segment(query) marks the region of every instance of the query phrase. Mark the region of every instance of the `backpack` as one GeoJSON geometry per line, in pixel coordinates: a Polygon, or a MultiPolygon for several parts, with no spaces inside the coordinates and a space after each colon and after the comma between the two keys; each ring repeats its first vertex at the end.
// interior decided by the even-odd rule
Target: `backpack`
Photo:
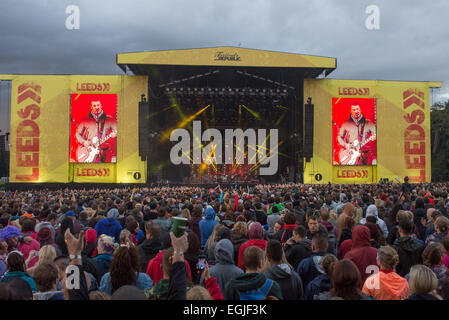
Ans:
{"type": "Polygon", "coordinates": [[[261,288],[245,291],[238,291],[240,296],[240,300],[261,300],[265,298],[270,290],[273,284],[273,282],[271,279],[267,279],[265,283],[261,288]]]}

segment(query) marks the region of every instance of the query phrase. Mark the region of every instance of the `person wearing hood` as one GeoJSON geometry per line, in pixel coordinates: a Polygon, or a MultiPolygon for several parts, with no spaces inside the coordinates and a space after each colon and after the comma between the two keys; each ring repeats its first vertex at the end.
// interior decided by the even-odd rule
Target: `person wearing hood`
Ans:
{"type": "Polygon", "coordinates": [[[316,277],[310,282],[305,290],[304,296],[303,300],[317,300],[320,294],[330,291],[331,287],[331,278],[333,264],[338,261],[335,255],[331,254],[327,254],[323,257],[322,264],[322,268],[324,273],[316,277]]]}
{"type": "Polygon", "coordinates": [[[394,248],[387,246],[382,246],[378,251],[377,260],[377,264],[380,268],[379,272],[376,273],[367,278],[362,288],[362,292],[376,298],[378,300],[403,300],[409,296],[409,286],[407,280],[396,273],[395,268],[399,261],[399,256],[394,248]]]}
{"type": "Polygon", "coordinates": [[[118,221],[116,219],[118,218],[119,214],[118,210],[115,208],[113,208],[108,211],[106,219],[103,219],[98,222],[95,227],[98,236],[101,236],[103,234],[113,237],[115,242],[119,242],[120,238],[120,232],[122,231],[122,227],[118,221]]]}
{"type": "Polygon", "coordinates": [[[216,215],[214,209],[210,206],[208,206],[205,211],[205,219],[204,219],[199,222],[199,226],[201,235],[201,243],[202,247],[204,247],[207,241],[213,230],[213,229],[218,223],[215,219],[216,215]]]}
{"type": "Polygon", "coordinates": [[[366,217],[360,220],[360,224],[364,224],[367,222],[366,218],[370,216],[371,216],[375,217],[380,228],[382,232],[385,239],[387,239],[388,235],[388,229],[386,224],[383,220],[378,217],[378,211],[377,207],[373,204],[372,204],[368,206],[366,213],[366,217]]]}
{"type": "Polygon", "coordinates": [[[57,290],[59,279],[58,268],[52,263],[44,263],[36,267],[33,274],[33,278],[35,281],[37,288],[39,292],[33,294],[33,300],[64,300],[64,295],[62,291],[57,290]]]}
{"type": "Polygon", "coordinates": [[[306,238],[307,231],[304,226],[300,225],[293,230],[293,237],[286,242],[284,248],[286,258],[290,265],[296,270],[300,262],[306,258],[310,257],[312,254],[312,241],[306,238]]]}
{"type": "MultiPolygon", "coordinates": [[[[216,278],[221,291],[224,292],[226,286],[229,281],[244,273],[241,269],[234,265],[234,249],[232,244],[229,239],[223,239],[218,241],[215,247],[214,253],[215,257],[215,265],[211,267],[209,272],[211,277],[216,278]]],[[[201,277],[200,284],[203,285],[205,284],[205,280],[203,274],[201,277]]]]}
{"type": "Polygon", "coordinates": [[[264,234],[263,229],[260,223],[259,222],[255,222],[250,225],[248,232],[249,240],[242,244],[239,249],[238,263],[238,267],[245,271],[244,263],[243,259],[244,253],[247,248],[251,246],[255,246],[261,248],[259,249],[265,250],[267,242],[264,239],[264,234]]]}
{"type": "Polygon", "coordinates": [[[304,292],[302,282],[300,277],[288,263],[282,248],[282,244],[277,240],[272,240],[268,241],[264,258],[266,259],[265,274],[268,278],[277,282],[281,289],[283,300],[301,300],[304,292]]]}
{"type": "MultiPolygon", "coordinates": [[[[343,258],[348,259],[354,262],[358,269],[360,273],[361,277],[361,285],[363,285],[366,280],[368,276],[367,269],[368,266],[377,265],[377,250],[371,246],[370,241],[370,231],[367,227],[362,225],[354,226],[353,233],[351,250],[346,253],[343,258]]],[[[342,245],[345,243],[344,241],[342,245]]]]}
{"type": "Polygon", "coordinates": [[[147,221],[145,224],[145,240],[137,247],[141,266],[140,272],[145,272],[147,268],[149,261],[155,257],[159,252],[162,248],[161,234],[161,230],[160,226],[156,224],[151,221],[147,221]]]}
{"type": "Polygon", "coordinates": [[[423,241],[427,240],[425,238],[426,228],[424,224],[423,225],[423,221],[426,221],[427,215],[427,211],[425,208],[425,204],[423,199],[421,198],[417,198],[415,204],[415,208],[416,209],[412,210],[415,227],[416,227],[418,232],[418,237],[423,241]]]}
{"type": "Polygon", "coordinates": [[[36,235],[37,233],[36,239],[40,244],[41,248],[42,247],[46,245],[54,245],[55,243],[55,230],[51,223],[47,222],[42,222],[38,224],[37,224],[35,228],[36,235]]]}
{"type": "Polygon", "coordinates": [[[402,277],[404,277],[409,273],[412,266],[422,263],[422,253],[424,249],[424,246],[414,238],[411,236],[414,226],[412,221],[408,219],[400,219],[398,226],[399,239],[398,237],[392,246],[397,252],[399,257],[399,263],[396,268],[396,272],[402,277]]]}
{"type": "Polygon", "coordinates": [[[313,236],[312,243],[312,256],[305,259],[300,262],[296,270],[301,279],[303,283],[304,288],[307,288],[307,285],[316,277],[325,272],[322,268],[322,260],[328,249],[328,238],[326,234],[321,233],[317,233],[313,236]]]}
{"type": "Polygon", "coordinates": [[[113,238],[104,234],[103,234],[98,238],[97,247],[97,251],[98,253],[93,259],[96,263],[100,271],[101,277],[106,273],[109,272],[109,268],[111,264],[113,257],[114,250],[119,246],[115,243],[113,238]]]}
{"type": "Polygon", "coordinates": [[[243,254],[244,267],[246,272],[229,281],[224,290],[223,295],[225,300],[260,300],[270,296],[279,299],[283,299],[281,288],[277,282],[267,278],[265,274],[261,272],[264,264],[264,251],[258,247],[254,246],[250,246],[243,254]]]}

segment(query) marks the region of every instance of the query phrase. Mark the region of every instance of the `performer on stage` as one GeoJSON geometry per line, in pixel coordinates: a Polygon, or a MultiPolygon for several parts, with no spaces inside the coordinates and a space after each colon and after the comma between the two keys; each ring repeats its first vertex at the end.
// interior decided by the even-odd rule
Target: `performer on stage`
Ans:
{"type": "Polygon", "coordinates": [[[116,145],[115,138],[117,134],[116,121],[114,118],[104,113],[101,100],[94,96],[91,100],[91,110],[88,116],[84,118],[79,125],[76,134],[76,138],[79,143],[77,154],[78,162],[116,162],[116,145]]]}
{"type": "Polygon", "coordinates": [[[374,155],[369,155],[369,152],[364,152],[360,150],[365,144],[376,140],[376,128],[374,123],[370,120],[365,118],[365,117],[361,112],[360,105],[355,101],[351,106],[351,114],[349,119],[343,122],[337,138],[339,143],[342,147],[342,150],[339,159],[341,164],[359,165],[360,164],[372,164],[372,161],[376,159],[374,155]]]}

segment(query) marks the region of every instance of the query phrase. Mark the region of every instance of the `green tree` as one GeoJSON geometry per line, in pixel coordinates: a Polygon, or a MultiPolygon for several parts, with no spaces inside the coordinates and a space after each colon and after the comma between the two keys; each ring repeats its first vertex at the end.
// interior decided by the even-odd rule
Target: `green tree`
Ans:
{"type": "Polygon", "coordinates": [[[444,103],[436,103],[431,108],[431,156],[432,178],[433,181],[449,181],[449,100],[444,103]]]}

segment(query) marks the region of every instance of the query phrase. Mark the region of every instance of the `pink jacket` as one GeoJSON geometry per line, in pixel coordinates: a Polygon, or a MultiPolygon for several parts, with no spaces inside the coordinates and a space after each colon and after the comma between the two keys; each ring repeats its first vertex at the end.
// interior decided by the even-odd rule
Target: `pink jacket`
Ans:
{"type": "MultiPolygon", "coordinates": [[[[37,240],[33,239],[32,239],[31,243],[27,244],[26,244],[22,242],[19,244],[18,249],[21,253],[22,252],[24,260],[26,261],[28,258],[31,250],[39,251],[40,249],[40,244],[37,240]]],[[[38,260],[38,258],[37,256],[31,260],[28,266],[28,268],[30,268],[34,266],[38,260]]]]}

